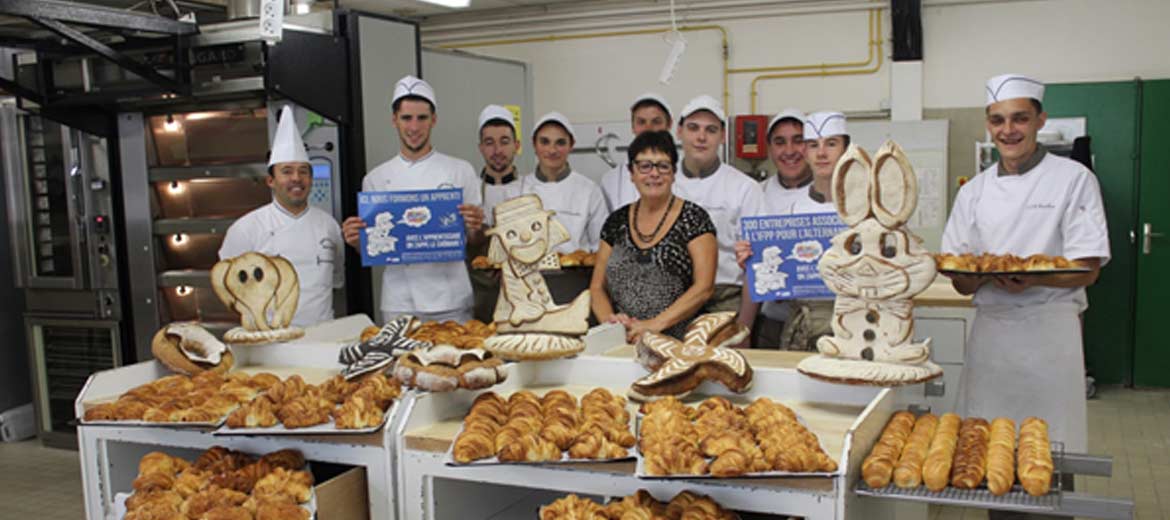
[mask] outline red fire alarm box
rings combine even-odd
[[[763,159],[767,157],[767,127],[768,117],[763,115],[736,115],[735,120],[735,156],[741,159],[752,160]]]

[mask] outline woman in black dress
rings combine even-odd
[[[620,323],[626,327],[628,341],[634,342],[646,331],[660,332],[681,338],[687,326],[713,292],[717,260],[715,228],[706,211],[696,204],[678,198],[671,192],[679,153],[668,131],[640,133],[628,149],[630,176],[641,198],[612,212],[604,225],[590,288],[593,312],[600,322]]]

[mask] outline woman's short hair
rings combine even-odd
[[[666,154],[670,159],[671,164],[678,164],[678,149],[669,131],[662,130],[660,131],[649,131],[639,134],[630,145],[627,152],[628,158],[628,163],[631,168],[638,155],[648,151],[656,151]]]

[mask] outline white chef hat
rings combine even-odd
[[[649,101],[657,104],[666,112],[667,120],[671,120],[671,107],[661,95],[651,92],[646,92],[637,97],[630,106],[631,111],[641,103]]]
[[[769,135],[775,125],[786,119],[792,119],[798,122],[803,126],[807,118],[807,116],[800,110],[793,108],[786,108],[774,116],[771,120],[767,128]]]
[[[418,78],[412,75],[407,75],[401,79],[396,83],[391,103],[392,105],[402,98],[409,96],[413,96],[422,98],[430,102],[433,108],[437,109],[436,97],[432,86],[424,80]]]
[[[840,135],[848,135],[846,123],[846,117],[840,112],[825,111],[810,114],[806,120],[803,129],[804,139],[820,139]]]
[[[556,123],[564,128],[575,144],[577,139],[572,125],[566,116],[558,112],[554,111],[542,116],[533,127],[532,135],[534,139],[540,128],[549,123]]]
[[[505,107],[494,104],[489,104],[480,113],[478,121],[478,130],[481,130],[489,121],[499,120],[511,126],[515,132],[516,124],[513,113]]]
[[[684,107],[680,117],[680,123],[691,115],[699,111],[704,110],[708,111],[714,114],[722,123],[726,124],[726,116],[720,102],[714,98],[708,95],[701,95],[689,101]]]
[[[279,111],[277,127],[272,144],[268,165],[270,167],[277,163],[292,162],[310,162],[303,141],[296,123],[293,111],[290,106],[286,105]]]
[[[990,105],[1005,100],[1019,98],[1030,98],[1042,103],[1045,89],[1044,83],[1029,77],[1017,74],[1004,74],[989,79],[986,85],[987,98],[986,105]]]

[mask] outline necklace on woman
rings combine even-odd
[[[638,216],[640,205],[640,199],[634,204],[634,230],[637,237],[640,241],[647,244],[651,243],[658,234],[663,226],[672,208],[675,196],[672,194],[665,211],[651,234],[648,235],[641,232],[638,228]]]

